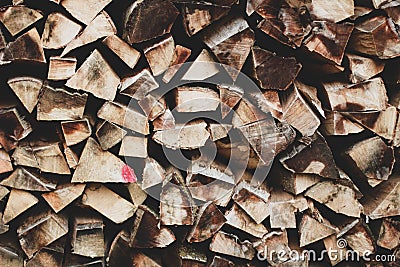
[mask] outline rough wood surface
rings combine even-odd
[[[176,90],[176,111],[181,112],[192,112],[211,111],[216,110],[219,104],[219,97],[218,93],[209,88],[201,87],[178,87]]]
[[[17,6],[12,6],[2,7],[0,10],[0,20],[10,33],[14,36],[26,29],[44,17],[41,12],[22,5]]]
[[[103,43],[112,51],[125,63],[131,68],[134,68],[141,56],[140,52],[135,49],[126,43],[116,35],[110,35],[103,40]]]
[[[67,146],[72,146],[81,142],[85,140],[91,136],[92,132],[90,124],[87,118],[82,120],[69,121],[65,121],[61,122],[61,126],[65,140]]]
[[[218,232],[213,238],[210,246],[210,250],[219,253],[245,259],[251,260],[255,256],[255,252],[253,248],[251,243],[247,240],[241,242],[236,236],[226,233],[222,232]]]
[[[148,62],[151,69],[153,75],[156,76],[160,75],[168,69],[172,62],[175,54],[175,43],[173,38],[170,35],[169,37],[157,43],[152,46],[145,49],[144,54]]]
[[[80,21],[87,25],[95,18],[97,14],[105,8],[111,1],[112,0],[103,0],[99,1],[91,0],[88,1],[83,3],[76,0],[63,0],[62,2],[61,0],[61,5],[74,17]]]
[[[6,207],[5,206],[4,213],[2,218],[2,222],[5,224],[9,223],[10,221],[14,219],[19,215],[39,202],[39,201],[35,196],[28,192],[22,190],[16,189],[12,189],[9,195]]]
[[[47,78],[50,80],[65,80],[71,78],[75,73],[76,72],[77,60],[76,58],[66,58],[54,57],[50,57],[49,65],[49,69]]]
[[[31,113],[37,104],[39,96],[41,90],[43,85],[43,81],[32,77],[19,77],[13,78],[8,80],[7,83],[20,100],[29,113]]]
[[[53,190],[56,188],[57,184],[48,180],[40,175],[39,173],[23,167],[19,167],[6,178],[0,182],[1,185],[6,186],[12,188],[28,191],[35,191],[44,192]]]
[[[42,195],[42,196],[52,209],[57,213],[59,212],[66,207],[72,202],[82,195],[86,185],[84,184],[65,184],[63,185],[57,186],[57,187],[54,191],[43,194]]]

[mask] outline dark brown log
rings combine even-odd
[[[322,122],[321,132],[326,135],[332,135],[337,136],[353,134],[363,132],[364,128],[358,124],[353,122],[349,119],[345,117],[342,113],[335,111],[331,111],[325,110],[326,118]]]
[[[172,62],[174,58],[175,52],[175,43],[173,38],[174,37],[170,36],[165,39],[144,50],[144,54],[151,69],[153,75],[156,76],[160,75],[168,69]]]
[[[81,215],[74,218],[73,224],[71,244],[71,253],[92,258],[99,257],[103,257],[105,254],[105,245],[103,227],[104,229],[103,220],[100,218],[88,215]]]
[[[28,28],[35,23],[43,18],[43,16],[41,12],[22,5],[16,6],[5,6],[0,9],[0,20],[10,33],[14,36]]]
[[[129,136],[125,136],[122,140],[122,141],[119,153],[120,156],[131,157],[141,158],[145,158],[148,156],[147,149],[147,138],[143,137]]]
[[[75,74],[76,70],[77,61],[76,58],[66,58],[54,57],[50,57],[48,76],[46,77],[50,80],[65,80],[70,78]]]
[[[238,104],[242,97],[244,92],[242,88],[236,86],[226,85],[218,85],[217,87],[219,90],[220,104],[222,119],[224,119],[230,112]]]
[[[328,221],[325,218],[320,221],[306,214],[303,217],[299,227],[300,237],[300,247],[303,247],[309,244],[316,242],[329,236],[338,233],[339,230],[335,227]]]
[[[65,121],[61,122],[61,126],[65,141],[67,146],[72,146],[81,142],[85,140],[89,137],[90,137],[92,133],[90,124],[87,118],[82,120],[69,121]]]
[[[17,146],[18,142],[28,136],[32,131],[31,124],[22,117],[18,113],[17,109],[14,108],[10,109],[0,109],[0,144],[7,152],[13,149]]]
[[[301,68],[302,67],[300,63],[297,63],[296,59],[291,57],[287,58],[277,56],[273,53],[258,47],[253,47],[252,51],[253,61],[253,65],[255,73],[255,77],[258,81],[261,87],[265,89],[271,89],[284,90],[288,89],[293,82],[296,78]],[[278,73],[285,73],[284,77]]]
[[[122,79],[121,84],[120,93],[131,97],[135,99],[140,100],[144,98],[147,94],[159,87],[159,85],[147,68],[138,73],[132,76],[126,77]]]
[[[29,113],[31,113],[35,107],[38,101],[39,95],[43,85],[43,81],[32,77],[20,77],[16,78],[8,79],[7,83],[20,100]]]
[[[2,219],[2,223],[6,224],[8,223],[27,210],[38,203],[39,201],[35,196],[28,192],[22,190],[16,189],[12,189],[9,195],[6,207],[5,206],[4,213]]]
[[[97,127],[96,134],[97,139],[99,142],[103,150],[107,150],[113,147],[120,142],[121,142],[127,133],[128,132],[113,123],[106,121],[101,122]]]
[[[325,0],[312,0],[310,7],[310,12],[311,16],[317,20],[323,20],[332,21],[336,23],[344,20],[354,15],[354,1],[350,0],[340,0],[333,3],[329,2]]]
[[[62,0],[61,4],[71,15],[80,21],[87,25],[94,19],[95,19],[96,15],[104,9],[111,1],[112,0],[100,0],[102,1],[90,0],[88,1],[83,3],[78,0]]]
[[[3,31],[0,29],[0,50],[4,49],[6,47],[7,43],[5,39]]]
[[[280,1],[266,0],[249,0],[248,2],[247,0],[246,12],[249,16],[254,12],[256,12],[261,16],[264,18],[274,18],[278,16],[279,9],[281,8],[282,4],[283,1],[279,0]]]
[[[112,51],[127,65],[131,68],[134,68],[139,60],[141,55],[140,52],[135,49],[121,39],[116,35],[110,35],[104,39],[103,42],[108,48]]]
[[[43,192],[50,191],[55,189],[57,185],[54,183],[46,179],[39,174],[31,170],[22,167],[18,167],[10,176],[0,182],[1,185],[17,189],[28,191],[39,191]]]
[[[212,111],[216,110],[219,104],[219,97],[218,93],[209,88],[203,87],[196,87],[180,86],[182,87],[177,87],[176,92],[176,106],[175,110],[179,112],[195,112],[208,111]]]
[[[211,54],[205,49],[203,49],[196,59],[192,62],[189,68],[182,78],[184,80],[198,80],[202,81],[215,75],[219,73],[219,69],[218,69],[214,60]]]
[[[384,219],[382,222],[377,243],[378,246],[391,250],[399,246],[400,244],[400,226],[399,222],[394,220],[388,219]]]
[[[14,170],[12,165],[11,160],[9,155],[5,150],[1,149],[0,150],[0,174],[1,174],[13,171]]]
[[[3,241],[1,244],[0,257],[1,262],[11,267],[20,267],[24,266],[24,260],[23,253],[17,244],[6,242]]]
[[[191,54],[191,50],[188,48],[180,45],[176,45],[175,48],[174,56],[169,68],[166,71],[162,79],[165,83],[169,83],[174,76],[179,70],[184,62],[189,58]]]
[[[350,81],[353,83],[359,83],[369,79],[375,76],[383,71],[385,66],[385,63],[379,60],[360,56],[352,54],[345,54],[349,61],[350,77]]]
[[[145,166],[143,170],[142,179],[142,189],[145,190],[151,187],[162,183],[165,178],[165,169],[154,159],[149,157],[145,159]]]
[[[76,37],[82,28],[81,26],[68,18],[61,13],[53,13],[49,14],[45,23],[44,30],[42,36],[42,43],[44,48],[49,49],[60,49],[64,47]]]
[[[359,255],[363,255],[366,251],[370,251],[371,254],[375,253],[376,249],[375,248],[375,244],[372,233],[371,232],[368,226],[363,223],[364,222],[359,222],[347,232],[346,233],[343,237],[347,242],[348,245],[355,251],[359,253]]]
[[[62,266],[63,259],[64,249],[60,247],[44,247],[36,253],[33,257],[33,258],[26,262],[25,266],[27,267],[46,266]]]
[[[147,0],[143,1],[137,1],[132,3],[127,9],[124,20],[124,26],[123,39],[129,43],[129,44],[138,43],[152,39],[170,32],[176,18],[179,13],[173,4],[169,0],[165,1],[161,0]],[[148,24],[150,20],[152,23]]]
[[[59,212],[66,207],[75,200],[82,195],[84,190],[86,186],[85,184],[65,184],[57,187],[54,191],[43,194],[41,195],[44,199],[54,211],[54,212],[58,213]]]
[[[314,86],[307,85],[297,80],[294,83],[294,85],[302,95],[307,102],[316,110],[318,111],[319,115],[321,115],[324,119],[325,117],[325,113],[323,109],[322,104],[318,97],[318,92],[317,88],[313,87]]]
[[[241,241],[235,236],[231,234],[225,233],[221,231],[215,234],[210,244],[210,249],[211,251],[219,253],[249,260],[253,259],[255,255],[255,252],[251,243],[247,240]]]

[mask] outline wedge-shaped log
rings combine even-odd
[[[131,136],[125,136],[122,140],[121,146],[120,148],[119,155],[122,156],[141,158],[145,158],[148,156],[147,149],[147,138],[143,137]]]
[[[391,250],[394,249],[400,245],[400,226],[399,222],[394,220],[388,219],[384,219],[382,222],[377,243],[378,246]]]
[[[210,123],[209,126],[210,137],[212,141],[216,141],[224,138],[228,136],[229,131],[232,129],[232,125],[226,124],[222,124]]]
[[[120,93],[128,96],[133,98],[137,100],[141,100],[149,93],[159,87],[159,85],[152,75],[148,69],[144,69],[133,76],[129,76],[122,79],[121,84]]]
[[[223,181],[231,184],[235,184],[235,177],[231,170],[230,171],[229,167],[216,161],[211,161],[211,163],[208,159],[204,158],[200,158],[198,159],[192,160],[191,164],[189,166],[187,171],[188,175],[195,175],[199,174],[207,177]]]
[[[191,64],[189,68],[182,78],[182,80],[190,80],[194,81],[197,80],[201,81],[211,77],[219,73],[219,70],[211,54],[205,49],[203,49],[198,56]]]
[[[103,121],[97,126],[96,135],[97,139],[99,142],[103,150],[107,150],[114,146],[120,142],[121,142],[127,133],[127,131],[118,126],[113,123],[107,121]]]
[[[281,184],[284,190],[295,195],[297,195],[303,192],[320,181],[321,179],[318,175],[312,174],[310,174],[294,173],[281,167],[280,172],[282,178],[281,180]]]
[[[329,236],[333,234],[338,234],[339,229],[330,224],[329,220],[324,219],[320,221],[314,218],[307,214],[304,214],[299,227],[300,239],[300,247],[303,247],[309,244],[316,242]]]
[[[164,113],[158,117],[153,121],[153,131],[158,131],[162,130],[173,129],[175,126],[176,125],[174,116],[170,110],[168,109],[166,109]]]
[[[13,171],[14,169],[12,165],[11,160],[9,155],[4,149],[0,149],[0,174],[1,174]]]
[[[137,206],[138,206],[142,205],[145,201],[147,197],[147,193],[141,188],[141,185],[136,182],[134,182],[126,185],[127,188],[130,195],[131,201]]]
[[[46,179],[39,174],[29,169],[22,167],[18,167],[10,176],[0,182],[1,185],[17,189],[29,191],[38,191],[43,192],[50,191],[56,188],[56,184]]]
[[[87,25],[95,18],[97,14],[103,10],[111,1],[112,0],[102,0],[98,1],[94,0],[90,0],[86,2],[83,3],[78,0],[62,0],[61,4],[71,15],[80,21]]]
[[[344,242],[339,239],[336,235],[332,235],[323,239],[324,246],[328,253],[328,257],[332,266],[335,266],[342,261],[345,260],[343,257],[338,257],[335,255],[347,255],[348,251],[346,247],[342,247],[344,246]]]
[[[219,180],[214,180],[208,184],[204,184],[198,181],[193,181],[190,183],[188,188],[193,198],[204,202],[208,202],[213,201],[217,205],[223,207],[227,206],[233,193],[233,186],[231,183],[227,183]]]
[[[211,89],[205,87],[201,87],[181,86],[176,89],[176,106],[175,110],[179,112],[195,112],[212,111],[216,110],[219,104],[219,94]]]
[[[254,247],[261,259],[267,260],[268,263],[272,265],[278,264],[282,264],[289,260],[289,254],[291,250],[288,244],[288,237],[286,229],[282,229],[282,231],[274,231],[267,234],[261,239],[252,243]],[[279,258],[278,255],[278,250],[279,252]]]
[[[371,251],[369,252],[373,254],[376,251],[374,239],[371,231],[368,226],[364,222],[360,221],[348,231],[343,236],[349,246],[360,255],[366,251]]]
[[[53,210],[57,213],[59,212],[70,204],[75,200],[82,195],[86,185],[84,184],[65,184],[58,186],[54,191],[43,194],[41,195],[44,199]]]
[[[10,87],[20,100],[29,113],[31,113],[37,104],[39,96],[41,90],[43,85],[43,81],[32,77],[18,77],[16,78],[10,78],[7,82]]]
[[[216,85],[219,90],[220,104],[222,119],[224,119],[237,104],[238,104],[242,97],[244,93],[243,89],[239,87],[230,85]]]
[[[369,79],[375,76],[383,71],[386,64],[382,61],[375,59],[361,56],[352,54],[345,54],[349,62],[350,78],[351,83],[359,83]]]
[[[82,119],[84,120],[66,121],[61,122],[61,126],[62,130],[66,143],[67,146],[71,146],[79,143],[85,140],[89,137],[91,136],[92,130],[91,132],[91,127],[88,119]]]
[[[155,159],[148,157],[145,160],[145,166],[143,170],[142,179],[142,189],[145,190],[151,187],[162,183],[165,178],[165,170]]]
[[[248,240],[240,241],[238,237],[231,234],[226,233],[220,231],[214,236],[210,244],[210,250],[214,252],[245,259],[250,260],[254,259],[255,253],[252,244]]]
[[[364,129],[362,126],[352,121],[345,116],[340,112],[335,111],[331,111],[325,110],[326,118],[322,121],[321,130],[322,133],[329,136],[333,135],[334,136],[339,136],[353,134],[362,132]]]
[[[44,265],[49,266],[62,266],[63,260],[64,251],[63,248],[55,247],[45,247],[40,250],[28,261],[26,261],[25,266],[28,267],[32,267]]]
[[[0,9],[0,20],[10,33],[14,36],[26,29],[30,27],[30,26],[38,21],[44,17],[41,12],[22,5],[18,5],[16,6],[5,6]]]
[[[138,207],[123,198],[106,187],[102,185],[96,185],[94,184],[89,186],[85,189],[84,194],[82,198],[82,204],[88,206],[92,208],[115,223],[118,224],[122,223],[133,216]]]
[[[66,58],[54,57],[50,57],[49,67],[48,74],[47,78],[50,80],[54,80],[56,81],[61,80],[65,80],[70,78],[74,75],[76,71],[77,59],[75,58]]]
[[[332,21],[336,23],[340,21],[344,20],[354,15],[354,1],[350,0],[340,0],[333,3],[328,2],[325,0],[312,0],[310,7],[310,12],[311,16],[318,20],[318,19],[323,20]]]
[[[188,48],[180,45],[176,45],[175,48],[174,56],[169,68],[166,71],[162,79],[165,83],[169,83],[182,66],[190,56],[192,51]]]
[[[149,47],[144,50],[144,54],[151,69],[153,75],[156,76],[160,75],[168,69],[172,62],[174,58],[175,52],[175,43],[173,38],[174,37],[170,36],[165,39]]]
[[[243,98],[239,103],[236,108],[232,118],[232,125],[234,128],[238,128],[242,126],[251,124],[265,119],[270,118],[270,114],[267,114],[263,112],[253,104],[247,98]]]
[[[71,243],[71,252],[74,254],[92,258],[101,257],[105,256],[105,245],[104,234],[103,227],[104,229],[103,220],[100,218],[95,216],[85,215],[80,215],[74,218],[73,225]]]
[[[195,215],[193,206],[193,200],[188,189],[183,185],[178,185],[171,183],[167,183],[169,184],[164,185],[160,197],[160,221],[162,225],[193,225]]]
[[[128,44],[117,36],[118,35],[110,35],[103,40],[103,44],[104,44],[120,58],[125,64],[131,68],[135,67],[141,55],[140,52],[135,49]]]
[[[10,109],[0,109],[0,144],[7,152],[13,149],[17,146],[18,142],[26,137],[32,132],[32,128],[29,122],[21,116],[16,108]]]
[[[318,111],[319,115],[320,115],[325,118],[325,113],[323,109],[322,104],[318,97],[318,92],[317,88],[313,87],[314,86],[307,85],[297,80],[294,83],[294,85],[302,95],[307,102],[314,108]]]
[[[4,213],[2,219],[2,223],[6,224],[8,223],[27,210],[38,203],[39,201],[35,196],[28,192],[21,190],[16,189],[12,189],[9,196],[6,207],[5,206]]]

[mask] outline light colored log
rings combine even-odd
[[[175,48],[174,56],[169,68],[166,71],[162,79],[165,83],[169,83],[182,66],[190,56],[191,55],[191,51],[190,49],[180,45],[176,45]]]
[[[325,0],[312,0],[310,8],[310,12],[311,16],[313,16],[318,20],[323,20],[332,21],[336,23],[344,20],[354,15],[354,1],[350,0],[340,0],[333,3],[329,2]]]
[[[172,113],[169,109],[166,109],[165,112],[153,121],[153,131],[158,131],[162,130],[173,129],[175,126],[175,119]]]
[[[238,104],[242,97],[244,92],[242,88],[236,86],[226,85],[216,85],[219,90],[220,104],[222,119],[224,119],[230,112]]]
[[[7,81],[7,83],[20,100],[29,113],[31,113],[37,104],[39,96],[41,90],[43,85],[43,81],[32,77],[18,77],[16,78],[12,78]]]
[[[214,60],[213,59],[212,55],[205,49],[203,49],[196,59],[191,64],[189,68],[182,78],[182,80],[199,80],[201,81],[211,77],[219,73],[219,69],[218,69]]]
[[[10,33],[14,36],[28,28],[35,23],[43,18],[43,16],[41,12],[22,5],[16,6],[8,6],[0,8],[0,20]]]
[[[212,141],[216,141],[224,138],[228,136],[230,129],[231,131],[232,125],[226,124],[221,124],[211,123],[209,124],[209,128],[210,136]]]
[[[349,119],[340,112],[335,111],[331,111],[325,110],[326,117],[322,122],[321,128],[321,132],[329,136],[333,135],[334,136],[339,136],[359,133],[363,131],[364,129],[363,127]]]
[[[131,182],[133,183],[128,183],[126,186],[130,195],[131,200],[132,202],[135,206],[139,206],[143,204],[145,201],[147,197],[147,194],[141,187],[137,182]]]
[[[28,191],[39,191],[43,192],[50,191],[56,188],[56,183],[49,181],[43,177],[39,174],[28,169],[22,167],[18,167],[11,175],[0,182],[1,185],[17,189]]]
[[[13,168],[9,154],[3,149],[0,149],[0,174],[1,174],[13,171]]]
[[[39,201],[35,196],[28,192],[21,190],[16,189],[12,189],[9,196],[4,212],[2,219],[3,223],[6,224],[14,219],[19,215],[38,203]]]
[[[42,194],[42,196],[44,199],[54,211],[54,212],[58,213],[70,204],[75,200],[82,195],[86,185],[84,184],[65,184],[57,187],[54,191]]]
[[[159,85],[152,75],[148,69],[144,69],[135,75],[126,77],[121,80],[121,84],[120,93],[128,96],[133,98],[137,100],[141,100],[149,93],[159,87]]]
[[[158,76],[165,72],[169,67],[174,59],[175,51],[175,43],[173,38],[174,37],[170,36],[165,39],[149,47],[144,50],[144,54],[151,69],[153,75]]]
[[[47,77],[50,80],[65,80],[71,78],[75,73],[76,72],[77,60],[76,58],[66,58],[54,57],[50,57],[48,74]]]
[[[145,158],[148,156],[147,149],[147,139],[146,137],[126,136],[122,139],[122,141],[119,153],[120,156],[141,158]]]
[[[350,79],[351,83],[359,83],[363,81],[367,80],[375,76],[383,71],[385,66],[385,63],[379,60],[375,59],[352,54],[345,54],[349,61]]]
[[[142,179],[142,188],[145,190],[151,187],[162,183],[165,178],[165,170],[155,159],[148,157],[145,160],[145,166],[143,170]]]
[[[384,219],[382,222],[377,243],[378,246],[391,250],[394,249],[400,245],[400,226],[399,222],[394,220],[388,219]]]
[[[104,257],[106,252],[104,236],[104,227],[103,220],[100,218],[82,214],[74,218],[73,225],[71,243],[71,250],[72,254],[74,254],[92,258],[100,257]]]
[[[61,122],[61,126],[62,130],[66,143],[67,146],[72,146],[81,142],[85,140],[89,137],[90,137],[92,133],[90,124],[87,118],[82,120],[69,121],[65,121]]]
[[[220,231],[214,236],[211,242],[209,247],[211,251],[231,256],[245,259],[251,260],[255,257],[255,252],[252,245],[248,240],[240,241],[238,237],[231,234],[225,233]]]
[[[141,55],[140,52],[135,49],[128,44],[117,36],[118,35],[110,35],[104,39],[103,42],[108,48],[112,51],[127,65],[131,68],[134,68],[139,60]]]
[[[203,87],[197,87],[181,86],[176,89],[176,106],[175,110],[179,112],[195,112],[212,111],[216,110],[219,104],[219,97],[218,93],[209,88]]]
[[[62,0],[61,5],[74,17],[80,21],[87,25],[94,20],[98,13],[100,13],[110,2],[111,4],[111,0],[99,0],[101,1],[93,0],[88,0],[87,2],[83,2],[83,3],[78,0]]]
[[[97,126],[96,135],[97,139],[99,142],[103,150],[107,150],[113,147],[120,142],[121,142],[127,133],[127,131],[118,126],[113,123],[107,121],[103,121]]]
[[[306,214],[303,217],[299,227],[300,237],[300,247],[303,247],[309,244],[316,242],[325,238],[333,234],[337,234],[339,230],[335,227],[328,221],[324,219],[320,221]]]

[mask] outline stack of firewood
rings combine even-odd
[[[400,266],[400,167],[398,163],[400,142],[400,59],[400,2],[389,0],[130,0],[2,0],[0,8],[0,266],[118,266],[321,266]],[[358,252],[360,259],[333,256],[325,251]],[[293,253],[303,254],[312,250],[318,257],[292,258]],[[361,257],[367,252],[370,260]]]

